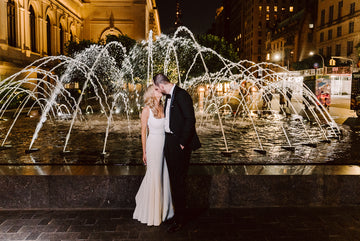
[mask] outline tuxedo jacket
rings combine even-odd
[[[181,88],[176,85],[175,86],[173,93],[171,97],[170,114],[170,118],[169,123],[170,129],[173,133],[178,139],[181,145],[182,145],[186,148],[191,148],[193,151],[201,147],[201,144],[195,129],[195,122],[196,122],[192,99],[188,92]],[[164,111],[166,110],[167,101],[166,100]]]

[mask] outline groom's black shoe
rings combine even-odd
[[[170,219],[164,221],[163,223],[166,225],[170,225],[174,223],[175,221],[174,222],[175,219],[174,218],[170,218]]]
[[[173,222],[169,228],[167,230],[168,233],[173,233],[178,231],[182,229],[183,225],[184,224],[179,223],[175,221],[176,222]]]

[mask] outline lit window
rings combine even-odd
[[[285,11],[285,8],[284,7],[280,10]]]
[[[314,28],[314,24],[309,24],[309,28],[312,29]]]
[[[270,12],[270,6],[266,6],[266,11],[269,12]]]
[[[259,12],[263,11],[262,10],[262,6],[259,6]]]
[[[277,12],[278,11],[278,7],[276,6],[274,6],[274,12]]]
[[[293,6],[290,6],[289,11],[292,12],[293,12],[294,8],[293,10]]]
[[[270,53],[267,53],[266,58],[266,60],[270,60]]]
[[[270,20],[270,15],[268,14],[266,14],[266,20]]]

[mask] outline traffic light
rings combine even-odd
[[[336,63],[335,59],[331,58],[329,62],[330,67],[331,66],[335,66],[336,64]]]

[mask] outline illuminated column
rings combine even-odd
[[[37,34],[38,40],[38,50],[41,56],[43,56],[46,51],[47,44],[46,43],[46,21],[41,17],[39,17],[38,20],[38,36]]]
[[[27,50],[31,50],[31,42],[30,25],[30,11],[28,11],[24,9],[24,25],[22,27],[24,35],[24,48]],[[27,55],[30,55],[30,51],[28,51]]]
[[[25,18],[25,9],[21,7],[19,7],[18,20],[19,18],[18,25],[17,33],[19,37],[18,38],[18,46],[22,49],[26,49],[25,36],[26,33],[25,32],[26,25]]]
[[[0,43],[7,43],[7,1],[0,1],[0,21],[2,24],[1,28],[0,29]]]

